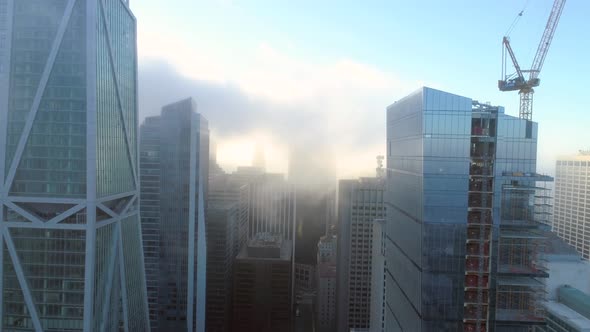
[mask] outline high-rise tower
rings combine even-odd
[[[207,120],[196,112],[196,103],[189,98],[163,107],[161,115],[147,118],[141,127],[140,153],[141,169],[141,215],[146,264],[146,273],[152,331],[205,331],[206,269],[206,240],[204,211],[207,198],[207,186],[209,159],[209,133]]]
[[[0,261],[1,330],[38,331],[118,331],[120,326],[130,331],[148,331],[148,321],[141,233],[138,212],[137,88],[136,21],[126,0],[0,0]]]
[[[343,180],[339,181],[338,198],[338,228],[336,295],[336,331],[361,330],[369,330],[371,321],[371,304],[374,299],[371,298],[372,272],[373,223],[375,219],[381,219],[385,218],[384,193],[384,182],[382,178],[365,177],[358,180]]]
[[[544,323],[543,304],[543,278],[547,277],[542,255],[545,238],[540,229],[540,222],[546,222],[549,213],[548,194],[543,184],[553,179],[536,173],[537,123],[504,114],[504,108],[479,103],[468,98],[428,88],[423,88],[387,107],[387,172],[386,199],[387,215],[385,245],[387,267],[386,282],[385,326],[387,331],[529,331],[533,326]]]

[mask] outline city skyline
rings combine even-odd
[[[509,332],[590,329],[590,226],[586,205],[590,174],[590,134],[581,77],[590,70],[587,58],[590,2],[575,0],[504,0],[476,4],[471,0],[395,2],[299,1],[175,0],[0,0],[0,331],[102,331],[377,332],[420,331]]]
[[[511,34],[513,46],[522,66],[529,66],[551,7],[551,1],[504,1],[477,4],[461,1],[448,3],[425,1],[419,7],[412,3],[345,3],[335,6],[333,2],[318,4],[308,2],[265,4],[256,1],[246,4],[233,1],[194,2],[180,1],[179,5],[161,8],[156,1],[135,2],[138,17],[144,17],[139,28],[140,78],[143,96],[150,100],[162,98],[161,84],[153,85],[150,81],[164,80],[174,87],[171,94],[198,90],[198,99],[204,114],[212,121],[212,133],[219,137],[219,162],[226,170],[249,164],[257,139],[265,141],[269,170],[287,173],[287,145],[300,141],[310,144],[297,130],[297,124],[309,117],[319,120],[317,124],[310,124],[306,133],[321,152],[329,151],[338,158],[334,168],[341,179],[371,175],[374,155],[384,154],[385,130],[380,126],[382,107],[424,85],[480,97],[483,104],[488,101],[506,107],[507,114],[518,115],[518,94],[498,92],[496,85],[500,77],[502,37],[523,7],[524,15]],[[590,120],[590,115],[583,112],[582,84],[564,84],[566,77],[590,70],[586,57],[589,45],[577,40],[578,31],[590,30],[590,24],[581,14],[588,11],[589,2],[570,1],[566,6],[545,65],[535,97],[535,120],[545,124],[540,140],[539,171],[552,174],[556,155],[573,153],[584,147],[579,142],[590,139],[582,124]],[[242,120],[240,127],[227,123],[219,114],[228,113]],[[191,11],[204,14],[201,20],[189,20]],[[150,102],[145,102],[144,115],[150,115]],[[172,53],[165,51],[172,47],[182,51]],[[558,142],[548,139],[558,135],[562,138]],[[331,123],[324,129],[321,123]],[[167,32],[174,31],[174,39]]]

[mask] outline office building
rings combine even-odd
[[[556,163],[555,192],[555,202],[552,226],[553,231],[568,243],[574,246],[578,251],[586,260],[590,259],[590,211],[586,207],[590,200],[590,191],[587,195],[587,186],[590,186],[590,153],[582,150],[579,156],[564,158],[560,158]]]
[[[385,236],[385,219],[375,219],[373,223],[373,230],[372,265],[371,298],[370,328],[369,332],[385,332],[385,282],[386,274],[388,273],[385,258],[385,245],[386,241]],[[382,173],[378,169],[378,174]]]
[[[242,250],[236,259],[234,269],[234,280],[233,313],[232,331],[241,332],[268,332],[281,331],[288,332],[292,330],[292,246],[291,241],[283,239],[281,234],[258,233]]]
[[[248,236],[249,228],[248,223],[250,199],[249,185],[240,181],[236,181],[231,174],[221,173],[214,176],[210,176],[209,184],[208,201],[208,205],[226,203],[238,203],[238,222],[234,225],[237,238],[233,241],[235,254],[234,257],[240,252],[242,248],[248,241]]]
[[[285,240],[290,240],[293,244],[295,228],[295,213],[296,203],[294,186],[285,181],[282,175],[278,174],[273,174],[265,173],[248,181],[249,187],[249,197],[250,201],[249,208],[249,238],[253,238],[258,233],[265,233],[281,234]]]
[[[207,185],[209,160],[208,123],[196,110],[196,103],[190,98],[163,107],[161,115],[147,118],[141,127],[140,141],[141,197],[141,210],[149,307],[152,331],[205,331],[206,270],[205,202],[207,198]]]
[[[545,184],[553,179],[536,173],[538,123],[506,115],[503,108],[480,103],[468,98],[428,88],[423,88],[387,107],[387,186],[386,259],[387,263],[385,319],[387,331],[527,331],[533,326],[544,323],[542,279],[548,276],[541,255],[545,237],[539,230],[540,224],[549,221],[550,206],[547,199],[550,193]]]
[[[206,329],[209,332],[226,332],[230,331],[232,316],[233,277],[234,267],[234,260],[247,241],[248,223],[248,214],[247,185],[235,185],[228,176],[219,174],[215,179],[210,179],[207,219],[207,297]]]
[[[207,295],[206,330],[210,332],[225,332],[230,331],[231,313],[231,308],[233,289],[233,270],[234,260],[237,255],[235,249],[234,243],[238,241],[238,235],[236,232],[236,226],[239,222],[239,202],[209,202],[207,215],[207,233],[208,237],[207,260]]]
[[[0,238],[0,331],[118,331],[120,327],[130,331],[145,331],[149,329],[138,205],[139,187],[137,145],[136,21],[126,1],[96,1],[90,0],[42,1],[0,0],[0,224],[2,231]]]
[[[375,219],[385,219],[384,194],[384,180],[380,178],[362,178],[358,180],[343,180],[339,181],[338,218],[337,275],[336,310],[337,331],[368,330],[370,326],[371,297],[373,232],[373,223]]]
[[[319,332],[336,332],[336,275],[337,237],[333,234],[328,234],[320,238],[318,243],[316,272],[317,270],[317,287],[316,310],[316,325]]]

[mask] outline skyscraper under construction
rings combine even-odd
[[[471,99],[428,88],[423,88],[387,107],[387,171],[386,200],[387,216],[385,241],[387,265],[391,267],[386,277],[385,325],[388,331],[528,331],[530,327],[545,322],[541,302],[543,295],[543,278],[547,277],[542,258],[544,241],[540,228],[549,218],[549,195],[543,184],[552,181],[550,177],[536,174],[537,140],[537,123],[504,114],[504,108],[480,103]]]

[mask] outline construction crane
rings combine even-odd
[[[498,86],[501,91],[513,91],[518,90],[520,97],[520,104],[519,117],[528,120],[532,120],[533,102],[534,87],[539,86],[540,82],[539,75],[548,51],[565,4],[566,0],[555,0],[542,37],[540,42],[530,70],[522,70],[517,60],[510,44],[510,40],[508,36],[503,36],[502,79],[498,81]],[[506,53],[508,53],[516,71],[514,74],[506,75],[506,68],[507,58]],[[528,79],[524,77],[528,73]],[[523,16],[522,12],[518,15]]]

